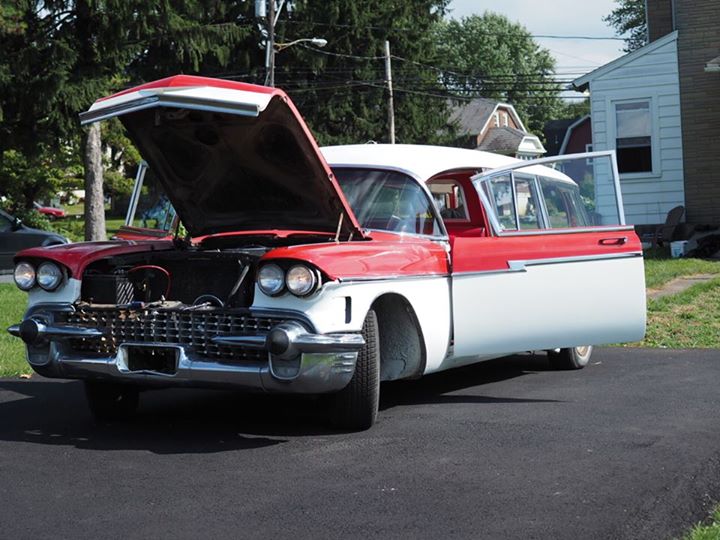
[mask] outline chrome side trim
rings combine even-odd
[[[616,232],[621,231],[634,231],[634,226],[619,225],[618,226],[604,227],[600,226],[596,227],[590,227],[559,229],[544,229],[521,231],[516,231],[502,232],[498,233],[498,237],[532,236],[568,234],[591,233]]]
[[[508,269],[503,269],[480,271],[475,271],[457,272],[453,273],[453,277],[463,276],[501,274],[526,272],[528,266],[536,266],[558,264],[583,262],[587,262],[599,260],[609,260],[642,257],[642,252],[628,252],[630,253],[579,256],[524,260],[508,261]]]
[[[426,274],[422,275],[402,276],[384,276],[376,277],[356,276],[345,278],[338,278],[337,282],[342,284],[353,283],[360,283],[382,281],[409,281],[418,280],[448,278],[451,274]]]

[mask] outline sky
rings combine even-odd
[[[615,8],[615,0],[452,0],[450,4],[450,17],[457,18],[482,13],[487,10],[503,14],[512,21],[521,23],[534,35],[583,36],[615,37],[614,29],[606,25],[602,18]],[[576,78],[624,54],[622,50],[625,42],[614,40],[588,40],[536,38],[537,43],[550,50],[556,60],[558,77],[563,80]]]

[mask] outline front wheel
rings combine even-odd
[[[331,424],[337,428],[351,430],[365,430],[371,427],[376,420],[379,406],[380,368],[380,349],[377,317],[374,311],[370,310],[364,322],[362,332],[365,344],[358,354],[354,375],[348,385],[342,390],[331,397]]]
[[[124,420],[128,419],[133,416],[137,409],[139,401],[139,391],[135,387],[128,385],[110,383],[98,381],[85,381],[85,393],[90,411],[95,420],[100,422]]]
[[[548,355],[552,368],[560,370],[575,370],[584,368],[588,363],[592,354],[593,346],[578,346],[580,347],[566,348],[548,351]]]

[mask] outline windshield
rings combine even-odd
[[[438,223],[432,211],[432,203],[426,193],[416,181],[405,174],[395,171],[360,169],[333,169],[342,190],[352,210],[363,229],[438,236],[442,234]]]

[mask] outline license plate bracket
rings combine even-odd
[[[173,375],[177,372],[178,356],[178,349],[169,347],[143,346],[124,346],[127,367],[129,372],[153,372],[160,373],[164,375]]]

